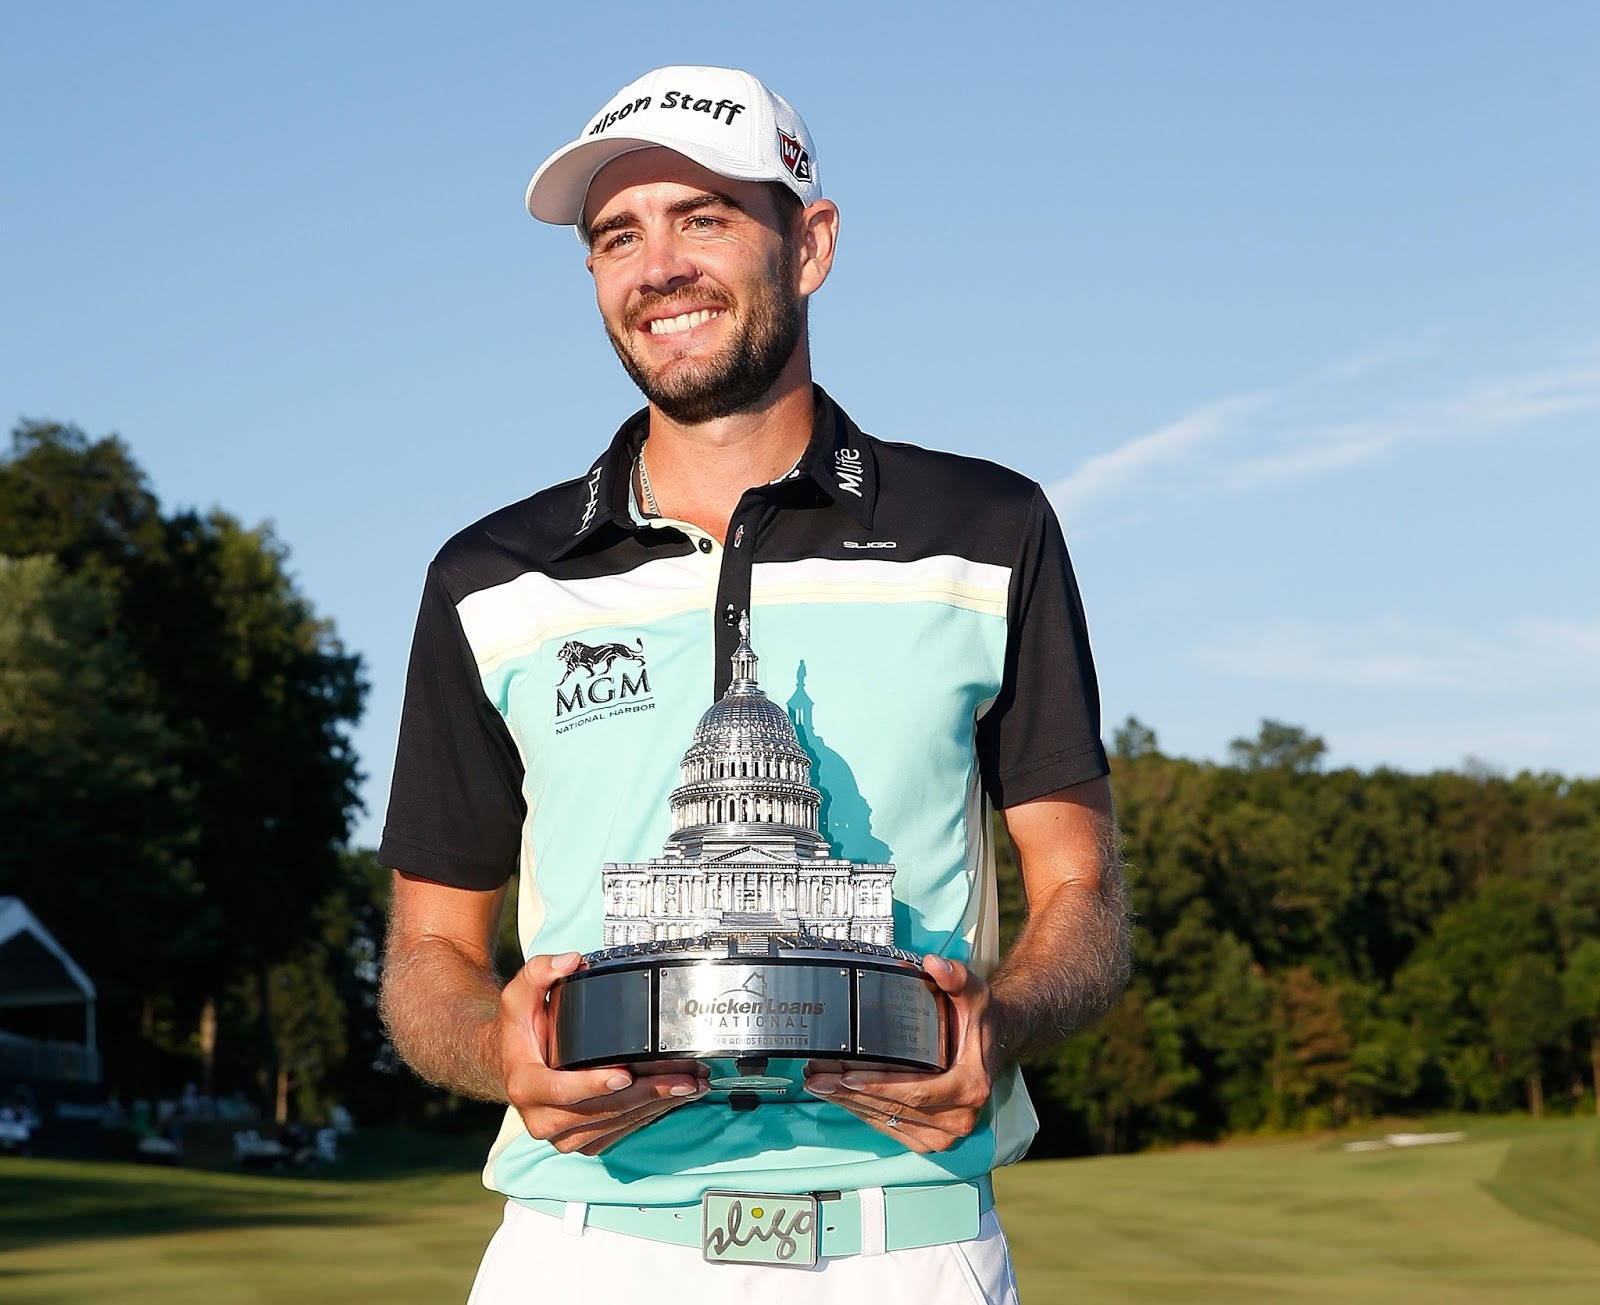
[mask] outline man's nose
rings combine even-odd
[[[640,267],[641,288],[664,294],[691,282],[698,276],[698,269],[691,256],[687,244],[673,231],[655,233],[647,238],[645,256]]]

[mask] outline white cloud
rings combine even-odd
[[[1064,516],[1075,519],[1138,492],[1145,495],[1164,474],[1180,473],[1183,491],[1206,485],[1225,492],[1248,493],[1290,482],[1350,471],[1423,443],[1498,437],[1549,418],[1600,411],[1600,351],[1592,350],[1573,365],[1480,380],[1463,385],[1456,393],[1376,406],[1376,411],[1339,421],[1277,428],[1246,420],[1272,402],[1282,411],[1298,403],[1330,401],[1316,384],[1333,377],[1351,388],[1369,372],[1389,366],[1427,344],[1427,334],[1418,340],[1394,342],[1334,364],[1278,391],[1234,396],[1208,403],[1163,426],[1090,458],[1047,491]],[[1364,396],[1358,392],[1330,397],[1358,408]]]
[[[1338,379],[1352,379],[1387,370],[1399,364],[1436,352],[1448,331],[1444,325],[1438,324],[1413,334],[1386,339],[1338,360],[1321,369],[1320,376]]]
[[[1218,470],[1222,486],[1238,493],[1371,463],[1409,444],[1482,437],[1506,432],[1549,417],[1600,410],[1600,359],[1586,366],[1530,373],[1477,383],[1458,395],[1397,406],[1379,416],[1308,429],[1285,437],[1293,446],[1281,452],[1246,459]]]
[[[1047,493],[1063,515],[1071,517],[1126,488],[1134,487],[1158,468],[1183,461],[1193,450],[1226,434],[1239,419],[1267,403],[1269,395],[1239,395],[1211,402],[1156,430],[1132,439],[1110,451],[1090,457],[1072,474],[1048,488]]]
[[[1218,474],[1224,487],[1234,492],[1244,492],[1295,479],[1346,470],[1378,459],[1392,447],[1393,441],[1380,434],[1357,435],[1353,427],[1343,436],[1306,444],[1286,452],[1245,460],[1223,469]]]

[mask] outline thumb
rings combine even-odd
[[[547,1025],[547,1002],[549,991],[555,981],[576,971],[581,963],[581,956],[575,951],[552,956],[540,954],[530,957],[501,993],[502,1016],[508,1019],[512,1037],[520,1044],[526,1038],[527,1046],[521,1050],[529,1051],[544,1063],[549,1032]]]
[[[555,980],[571,974],[579,968],[582,958],[578,952],[570,951],[555,955],[536,954],[528,959],[512,982],[527,985],[529,993],[542,1003],[544,997]]]
[[[969,969],[960,962],[935,954],[929,954],[924,957],[923,964],[924,971],[929,975],[943,992],[953,995],[960,993],[967,987],[971,976]]]

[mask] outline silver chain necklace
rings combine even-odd
[[[660,510],[652,490],[645,458],[645,445],[642,443],[636,462],[639,474],[639,483],[645,509],[649,515],[659,517],[663,515]],[[803,451],[786,473],[769,482],[775,484],[794,475],[804,455]]]
[[[652,490],[644,457],[644,448],[642,444],[637,460],[640,485],[646,510],[649,515],[658,517],[662,515],[660,511]]]

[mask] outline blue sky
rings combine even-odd
[[[1600,261],[1599,6],[1584,3],[871,5],[820,2],[808,6],[10,5],[0,23],[0,414],[61,419],[126,439],[168,507],[197,504],[276,524],[303,590],[367,662],[374,690],[357,739],[370,780],[358,840],[375,842],[386,798],[410,629],[425,564],[448,534],[496,506],[578,473],[638,400],[604,342],[576,240],[522,212],[527,175],[622,83],[659,63],[702,62],[747,66],[795,103],[813,130],[821,181],[844,211],[840,260],[812,310],[817,376],[874,434],[997,458],[1047,484],[1065,522],[1090,617],[1108,728],[1135,712],[1173,753],[1216,757],[1266,715],[1305,725],[1327,739],[1333,763],[1429,769],[1475,757],[1494,767],[1600,774]]]

